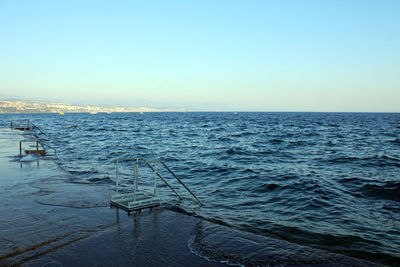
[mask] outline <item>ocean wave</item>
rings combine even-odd
[[[380,156],[376,155],[377,156],[365,157],[347,157],[345,156],[337,157],[326,160],[327,162],[335,164],[354,164],[365,167],[383,167],[387,166],[394,167],[400,167],[400,161],[399,159],[384,155]]]
[[[383,184],[378,184],[368,183],[362,186],[357,190],[364,195],[375,198],[380,199],[386,199],[396,201],[400,201],[400,182],[396,181],[390,181]]]
[[[87,176],[97,174],[100,172],[96,170],[75,170],[69,169],[68,171],[71,175],[82,176]]]
[[[390,140],[388,141],[395,144],[400,145],[400,138],[395,138],[397,139]]]
[[[343,178],[339,180],[339,182],[344,184],[348,184],[353,185],[351,184],[358,185],[365,183],[366,181],[367,180],[356,177],[345,177],[347,178]]]
[[[377,180],[365,179],[354,177],[349,178],[343,178],[339,180],[339,183],[343,184],[348,190],[351,194],[357,197],[371,197],[377,199],[384,199],[396,201],[400,201],[400,181],[388,181],[384,182]]]
[[[268,143],[273,144],[280,144],[284,142],[284,140],[275,138],[270,140],[269,139]]]
[[[277,189],[281,187],[279,184],[273,183],[265,183],[263,184],[256,189],[255,188],[254,192],[259,193],[266,193]]]
[[[114,181],[108,176],[106,177],[99,177],[91,178],[87,179],[88,181],[93,183],[96,184],[108,184],[115,183],[115,181]]]
[[[189,249],[195,254],[209,261],[223,263],[238,266],[281,266],[292,265],[337,264],[347,266],[374,266],[374,264],[321,250],[299,245],[268,237],[256,235],[251,233],[239,231],[228,227],[212,224],[204,221],[198,223],[193,230],[188,243]]]
[[[226,152],[227,154],[232,155],[252,155],[252,153],[251,153],[245,149],[244,149],[240,147],[232,147],[226,150]]]

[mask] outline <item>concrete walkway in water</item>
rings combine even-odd
[[[222,266],[222,263],[208,261],[191,252],[189,243],[201,236],[203,240],[198,240],[197,247],[203,250],[207,258],[213,259],[213,251],[223,250],[217,255],[229,255],[232,260],[241,253],[260,252],[239,263],[251,265],[268,263],[269,259],[271,264],[308,266],[314,264],[321,266],[374,266],[370,263],[285,242],[242,232],[223,226],[210,223],[197,218],[159,207],[138,212],[128,216],[126,212],[109,206],[109,187],[90,184],[68,183],[69,175],[59,169],[54,161],[45,159],[38,162],[19,162],[19,141],[25,137],[19,132],[0,128],[0,265],[67,266]],[[278,246],[290,250],[291,260],[285,260],[285,256],[269,251]],[[198,232],[202,229],[208,231],[208,236],[204,233]],[[194,231],[199,236],[193,237]]]
[[[41,160],[38,167],[37,162],[19,162],[19,141],[24,138],[22,133],[1,128],[0,136],[0,265],[33,265],[37,266],[50,265],[88,266],[95,265],[99,266],[165,265],[176,266],[185,265],[212,266],[219,265],[207,261],[191,253],[187,245],[192,230],[199,220],[195,218],[159,208],[148,210],[129,216],[124,211],[109,207],[109,191],[103,187],[90,184],[67,183],[68,175],[58,168],[52,160]]]

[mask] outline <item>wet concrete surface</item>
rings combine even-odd
[[[191,230],[198,221],[198,219],[160,208],[149,210],[129,216],[125,212],[109,206],[109,188],[92,184],[69,183],[67,174],[60,170],[52,160],[40,160],[39,166],[36,161],[20,163],[18,155],[19,151],[18,143],[25,137],[18,132],[2,129],[0,135],[0,265],[31,265],[40,266],[47,265],[114,266],[151,265],[156,262],[160,265],[181,265],[188,262],[204,265],[215,265],[191,253],[187,245]]]

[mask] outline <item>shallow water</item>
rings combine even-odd
[[[90,182],[112,189],[115,176],[115,162],[117,158],[137,157],[164,160],[174,171],[199,197],[205,205],[200,208],[192,201],[177,203],[188,212],[239,229],[270,237],[394,265],[400,258],[400,114],[306,113],[119,113],[115,114],[67,114],[63,116],[55,114],[40,114],[0,115],[0,127],[8,127],[10,120],[28,118],[42,129],[45,134],[38,132],[40,138],[57,149],[59,166],[71,174],[71,182]],[[162,186],[160,194],[171,197],[166,188]],[[128,175],[131,170],[128,165],[120,168]],[[141,170],[141,174],[151,174]]]

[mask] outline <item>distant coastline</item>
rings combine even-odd
[[[301,110],[276,110],[250,109],[237,108],[225,109],[193,107],[192,108],[179,106],[177,107],[159,107],[155,108],[124,105],[106,105],[84,104],[74,104],[61,101],[53,101],[14,99],[6,98],[1,99],[0,95],[0,114],[7,114],[52,113],[62,114],[73,113],[107,113],[130,112],[197,112],[231,112],[236,114],[239,112],[258,112],[281,113],[400,113],[399,111],[339,111]]]
[[[170,111],[168,110],[151,108],[143,107],[104,107],[93,105],[81,105],[58,102],[33,101],[17,100],[0,100],[0,113],[65,113],[80,113],[84,112],[93,113],[106,112],[104,113],[123,112],[151,112]]]

